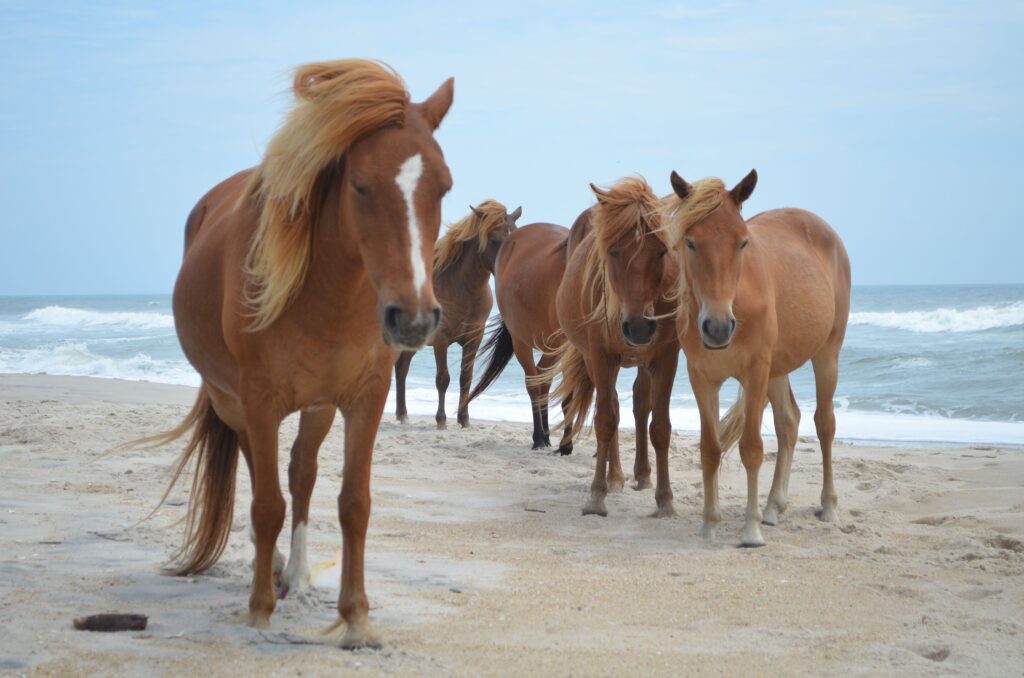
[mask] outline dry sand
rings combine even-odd
[[[1022,675],[1024,658],[1024,450],[1013,448],[920,448],[837,445],[835,456],[841,522],[826,526],[813,515],[820,489],[820,458],[813,440],[801,440],[795,458],[789,510],[778,527],[765,527],[766,548],[737,550],[745,489],[737,454],[726,460],[722,478],[723,523],[715,544],[699,539],[701,480],[693,436],[673,436],[671,468],[678,518],[652,519],[653,490],[610,495],[608,518],[580,515],[592,472],[594,439],[584,439],[570,458],[530,450],[527,426],[476,422],[470,430],[435,431],[432,419],[398,425],[387,416],[378,437],[367,565],[371,616],[386,645],[382,650],[341,651],[318,635],[336,619],[337,568],[322,573],[314,590],[280,601],[270,631],[258,632],[241,625],[249,590],[248,483],[241,479],[233,537],[219,565],[201,577],[177,578],[161,575],[161,566],[180,540],[186,482],[149,521],[135,527],[160,498],[177,447],[103,455],[117,443],[172,427],[186,413],[195,392],[186,388],[92,379],[3,375],[0,386],[0,672],[52,675],[143,675],[336,674],[340,672],[525,675],[723,674]],[[341,467],[341,428],[337,424],[322,450],[310,528],[310,562],[328,561],[341,545],[335,503]],[[147,631],[109,634],[74,631],[73,617],[109,610],[150,615]],[[768,491],[773,453],[762,472],[762,495]],[[290,418],[282,432],[286,450],[296,421]],[[631,450],[632,434],[623,431],[623,451]],[[287,554],[287,529],[279,542]]]

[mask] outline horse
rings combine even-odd
[[[535,378],[555,362],[554,354],[564,337],[560,334],[555,299],[567,261],[567,248],[570,231],[564,227],[548,223],[533,223],[518,228],[504,243],[498,253],[494,272],[497,303],[500,316],[491,322],[490,335],[482,348],[487,366],[467,399],[467,403],[475,399],[497,379],[514,354],[526,375],[526,386],[531,402],[533,418],[533,450],[551,446],[548,427],[547,399],[550,381]],[[558,449],[560,454],[567,455],[572,453],[572,439],[564,435]],[[534,349],[542,354],[539,362],[534,359]]]
[[[453,343],[459,343],[462,349],[458,422],[463,429],[469,426],[468,399],[476,356],[493,303],[489,280],[494,271],[496,257],[503,242],[516,228],[516,221],[522,213],[521,206],[509,214],[503,204],[494,200],[486,200],[475,207],[470,206],[471,213],[450,226],[434,247],[433,289],[442,309],[441,324],[432,341],[436,366],[436,385],[438,392],[438,408],[435,418],[438,429],[446,429],[445,394],[450,382],[447,360],[448,347]],[[396,395],[396,417],[401,423],[408,419],[405,395],[405,382],[414,352],[401,352],[395,367]]]
[[[583,428],[596,392],[596,408],[593,424],[597,439],[596,467],[590,497],[582,513],[606,516],[605,498],[609,489],[621,490],[624,485],[618,446],[619,408],[615,383],[620,367],[638,367],[638,374],[633,388],[636,431],[635,490],[651,487],[646,425],[653,410],[649,436],[655,448],[657,465],[656,516],[667,517],[675,514],[668,470],[668,454],[671,432],[669,403],[677,366],[679,349],[674,320],[677,269],[673,260],[665,256],[668,250],[660,225],[659,200],[643,178],[625,178],[606,191],[590,184],[598,203],[583,213],[575,225],[588,231],[582,238],[574,225],[575,244],[556,296],[557,319],[568,341],[562,343],[551,371],[563,376],[551,397],[562,401],[572,437]]]
[[[210,568],[223,552],[231,529],[238,451],[246,460],[252,486],[251,531],[256,551],[248,620],[253,627],[268,628],[276,600],[275,577],[283,578],[281,593],[309,585],[305,546],[310,495],[316,475],[318,450],[339,409],[345,422],[343,482],[337,502],[344,546],[337,628],[346,625],[340,645],[349,648],[378,644],[364,587],[364,546],[371,505],[369,487],[372,452],[398,350],[414,350],[430,340],[441,316],[427,272],[439,228],[441,199],[451,188],[451,175],[433,135],[452,103],[454,84],[450,78],[422,103],[413,104],[399,75],[383,63],[352,59],[309,64],[296,69],[292,86],[297,101],[270,142],[261,163],[218,184],[199,201],[187,219],[184,260],[172,295],[176,330],[185,354],[202,378],[198,399],[184,422],[171,432],[149,440],[166,443],[192,430],[191,438],[176,465],[171,487],[193,459],[197,465],[189,501],[184,541],[175,558],[179,576]],[[299,432],[291,451],[288,486],[294,498],[292,548],[286,568],[275,546],[286,512],[278,476],[278,432],[283,418],[301,411]]]
[[[738,439],[742,464],[746,469],[748,494],[741,546],[753,547],[765,544],[759,523],[775,524],[788,503],[788,479],[800,416],[786,376],[810,359],[814,370],[817,405],[814,420],[822,452],[823,478],[820,518],[829,522],[836,520],[837,496],[833,483],[831,451],[835,430],[833,399],[838,379],[838,360],[850,313],[851,265],[841,238],[821,217],[802,209],[788,208],[763,212],[745,222],[739,210],[757,185],[757,171],[752,171],[730,191],[715,177],[689,184],[675,172],[670,175],[674,193],[663,203],[663,222],[680,268],[676,329],[686,358],[689,378],[700,413],[701,428],[700,443],[704,491],[702,536],[713,538],[720,519],[717,491],[717,474],[722,453]],[[772,485],[763,516],[758,503],[758,474],[763,459],[762,418],[767,402],[771,402],[780,449]],[[720,384],[732,377],[741,383],[741,394],[718,428]]]

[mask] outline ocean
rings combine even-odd
[[[854,288],[850,324],[842,356],[837,395],[837,438],[868,442],[935,442],[1024,445],[1024,286],[863,286]],[[134,295],[130,296],[40,296],[0,297],[0,373],[39,373],[124,379],[197,386],[200,379],[182,355],[175,335],[169,295]],[[529,422],[531,418],[521,370],[513,360],[499,380],[471,406],[471,418]],[[429,349],[414,358],[407,383],[408,409],[413,415],[433,415],[436,409],[433,358]],[[671,409],[674,430],[685,432],[699,431],[697,411],[681,358]],[[802,412],[801,435],[813,436],[814,382],[809,363],[790,377]],[[630,413],[633,370],[623,370],[618,383],[624,428],[634,425]],[[457,345],[448,352],[453,381],[446,400],[451,424],[455,425],[459,352]],[[729,383],[723,390],[723,407],[732,400],[736,388]],[[394,417],[393,387],[384,418]],[[770,414],[765,417],[764,433],[772,433]]]

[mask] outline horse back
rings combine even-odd
[[[534,223],[518,228],[502,245],[495,268],[495,284],[498,308],[509,332],[516,338],[538,348],[546,345],[548,339],[558,328],[555,299],[567,262],[566,249],[570,231],[564,227],[547,223]]]

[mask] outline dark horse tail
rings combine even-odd
[[[181,576],[205,571],[215,564],[225,549],[232,524],[239,442],[237,433],[223,422],[215,413],[206,388],[202,387],[196,402],[184,421],[172,431],[138,441],[132,444],[155,446],[167,444],[179,438],[192,429],[191,439],[175,464],[171,480],[160,502],[162,504],[192,460],[196,458],[196,466],[190,493],[183,545],[172,557],[172,573]]]
[[[501,317],[496,317],[488,323],[489,336],[481,349],[487,361],[487,365],[477,384],[473,389],[467,399],[467,404],[488,388],[500,375],[514,354],[512,337]]]

